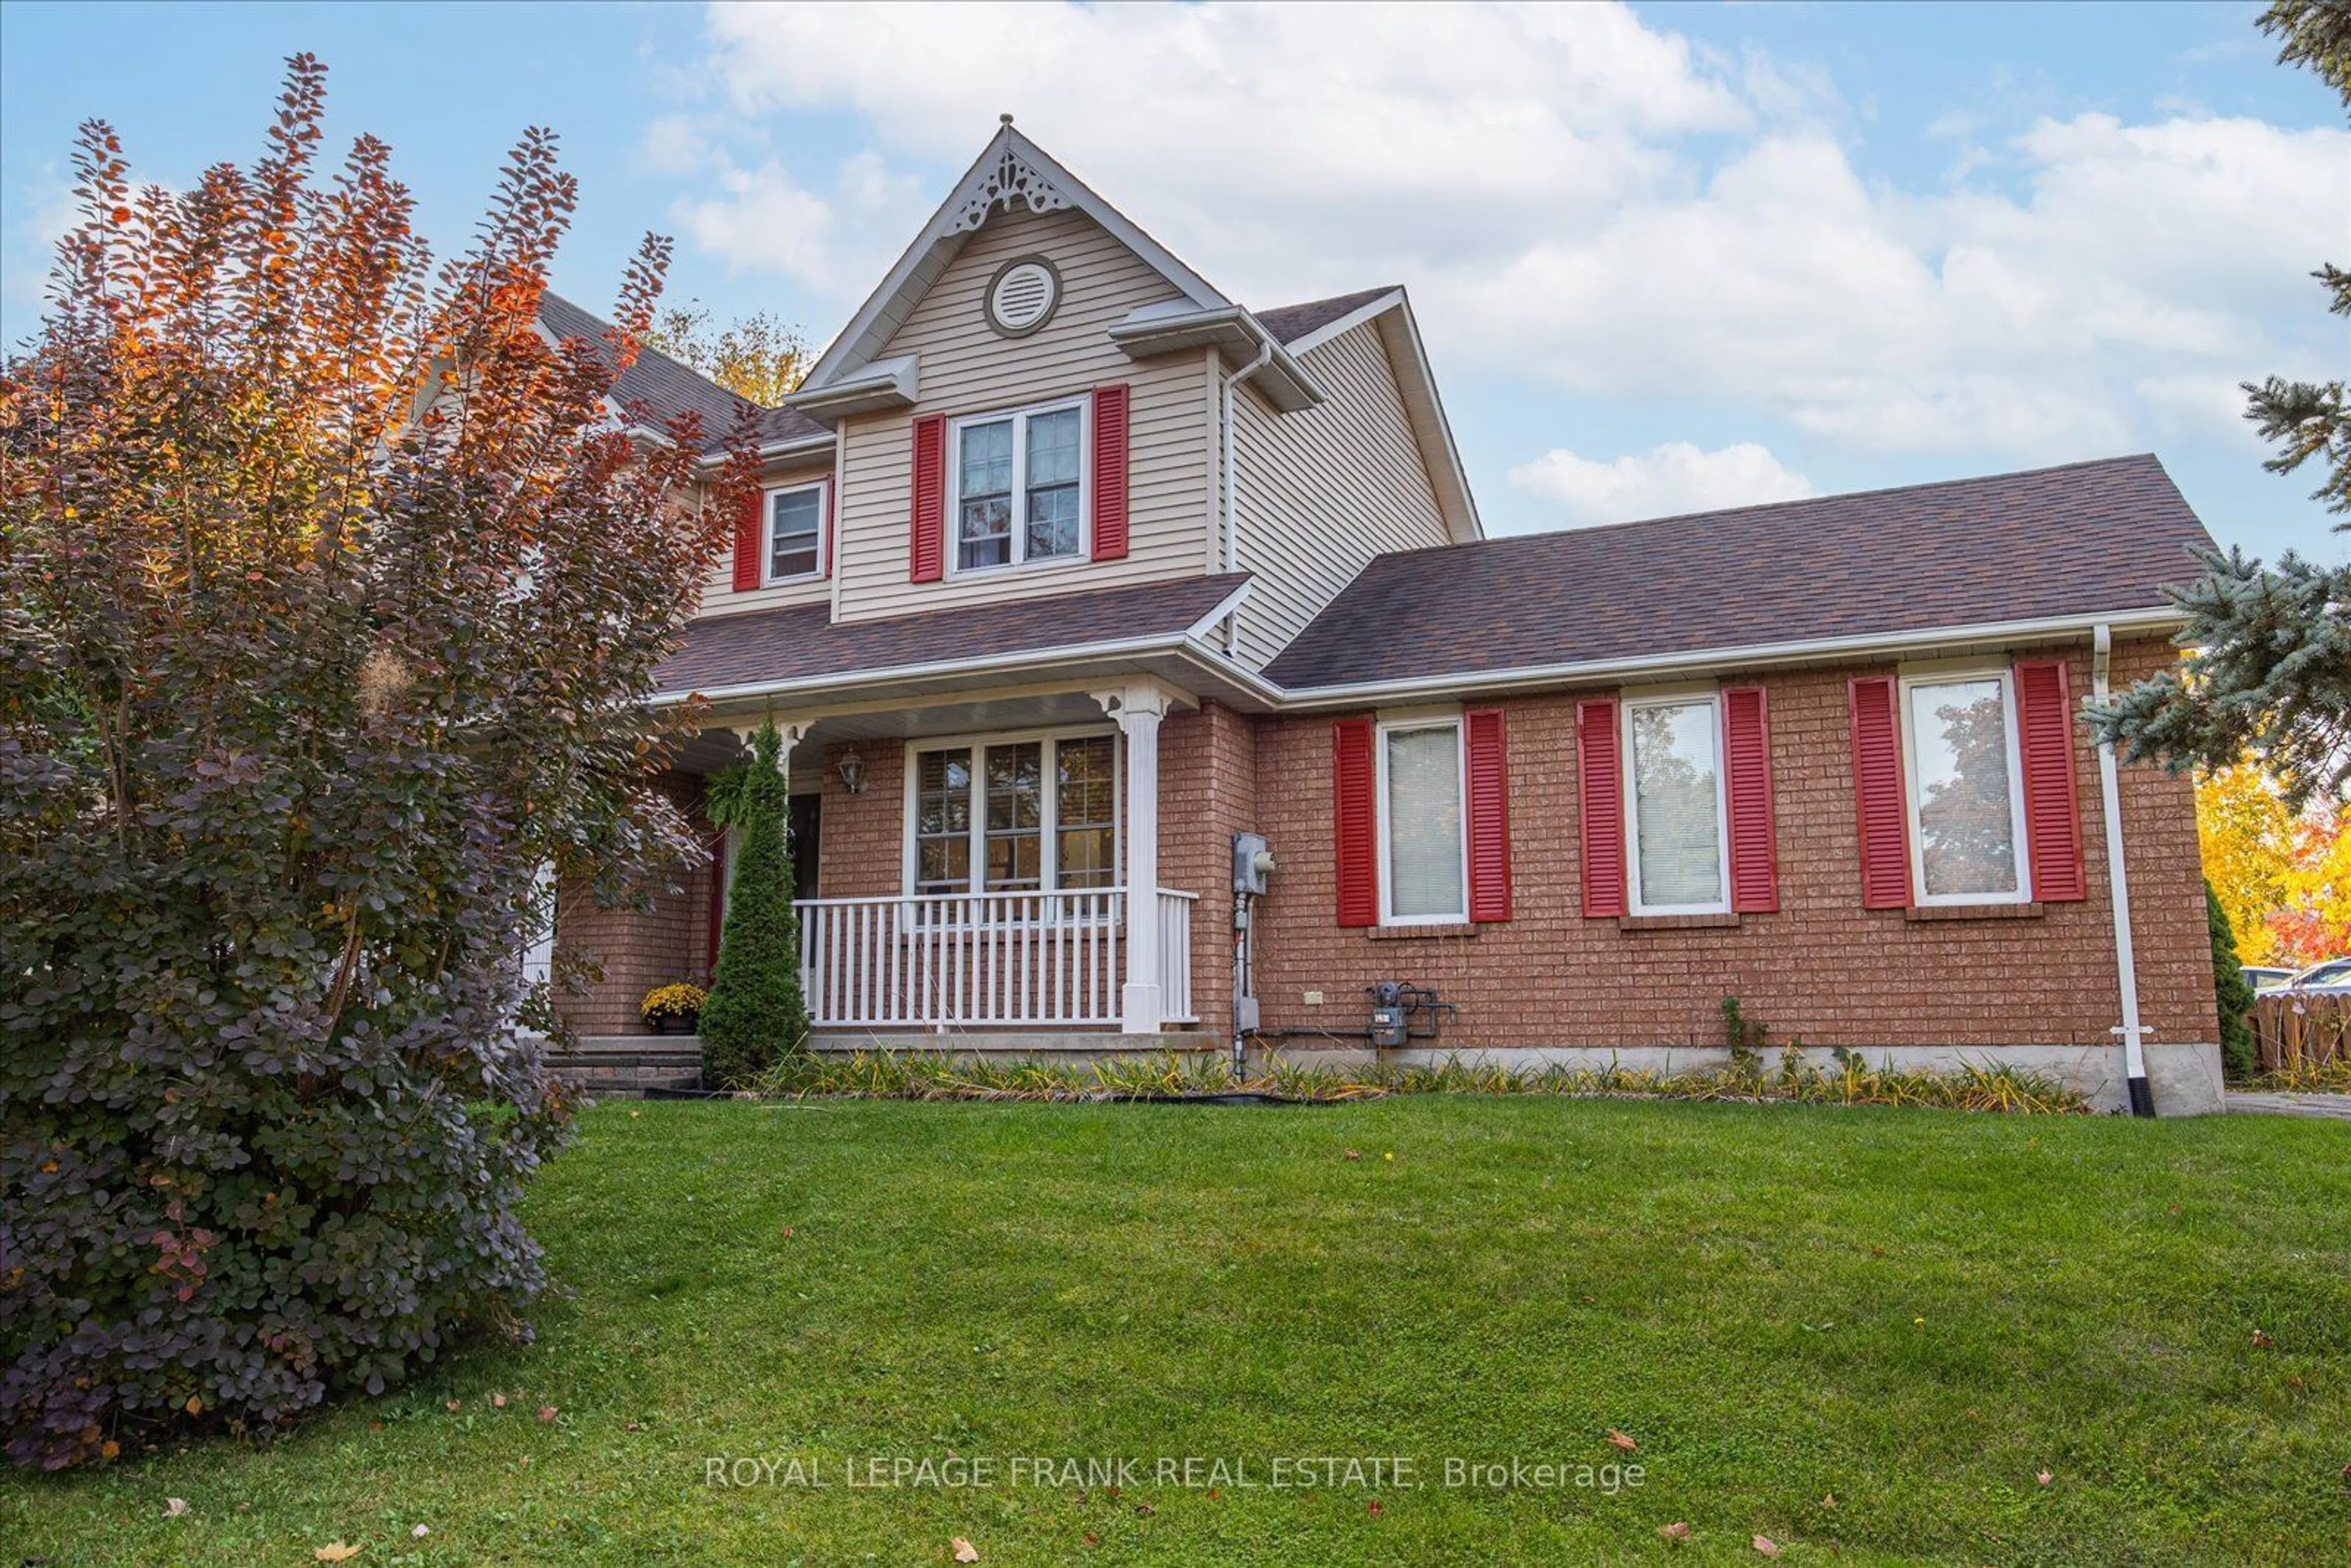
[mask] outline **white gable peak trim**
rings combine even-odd
[[[1198,309],[1229,306],[1232,302],[1007,122],[998,132],[810,372],[791,405],[843,380],[859,377],[975,232],[998,207],[1039,213],[1074,210],[1089,217],[1162,276]]]

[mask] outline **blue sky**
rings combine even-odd
[[[1008,109],[1042,144],[1228,291],[1262,307],[1391,281],[1411,287],[1489,530],[1518,531],[2155,449],[2222,541],[2344,559],[2305,479],[2266,476],[2233,383],[2266,373],[2340,374],[2351,347],[2306,272],[2351,250],[2351,142],[2338,102],[2309,74],[2277,68],[2247,5],[1590,6],[1525,13],[1479,7],[1260,10],[1233,6],[983,9],[496,5],[0,5],[0,329],[15,342],[37,323],[47,245],[65,219],[69,139],[87,115],[114,122],[141,177],[183,186],[208,162],[254,157],[286,54],[308,48],[329,62],[332,133],[383,135],[444,250],[460,239],[521,126],[558,128],[583,198],[558,287],[596,308],[646,228],[679,235],[671,290],[726,314],[772,309],[820,341],[837,328]]]

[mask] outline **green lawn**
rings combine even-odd
[[[1760,1563],[1750,1539],[1767,1534],[1792,1563],[2337,1563],[2351,1547],[2351,1128],[2255,1116],[2167,1124],[1778,1106],[1422,1097],[1297,1109],[870,1103],[606,1105],[543,1179],[531,1216],[567,1294],[542,1308],[536,1348],[475,1352],[414,1389],[342,1408],[266,1450],[214,1442],[63,1479],[0,1476],[0,1561],[307,1563],[326,1542],[364,1542],[358,1568],[405,1563],[946,1562],[958,1535],[987,1563],[1552,1562],[1666,1556],[1659,1526],[1689,1524],[1678,1560]],[[1419,1486],[1270,1486],[1277,1459],[1404,1456]],[[843,1464],[949,1457],[992,1466],[989,1487],[848,1488]],[[1023,1457],[1134,1458],[1144,1475],[1117,1492],[1013,1473]],[[825,1485],[705,1486],[708,1458],[813,1463]],[[1446,1486],[1445,1461],[1510,1462],[1567,1467],[1513,1490]],[[1190,1489],[1150,1475],[1161,1456],[1228,1463]],[[1645,1467],[1639,1487],[1596,1485],[1611,1460]]]

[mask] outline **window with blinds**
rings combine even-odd
[[[1458,719],[1381,726],[1378,752],[1382,839],[1385,852],[1381,887],[1383,920],[1392,924],[1468,921],[1460,727]]]
[[[1011,738],[921,749],[915,752],[911,816],[913,891],[918,894],[1002,893],[1107,888],[1118,886],[1118,746],[1114,735],[1091,734]]]

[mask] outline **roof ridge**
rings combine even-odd
[[[640,360],[649,356],[697,380],[720,396],[736,399],[762,413],[775,412],[778,405],[762,404],[720,383],[705,373],[641,340],[636,350]],[[565,308],[576,312],[606,332],[616,330],[614,324],[550,287],[542,288],[542,298],[552,298]]]
[[[1566,536],[1585,536],[1683,522],[1778,511],[1836,502],[1952,489],[1996,482],[2148,461],[2161,468],[2160,456],[2151,452],[2139,452],[2016,470],[1826,494],[1576,527],[1545,528],[1405,550],[1384,552],[1374,559],[1507,544]]]

